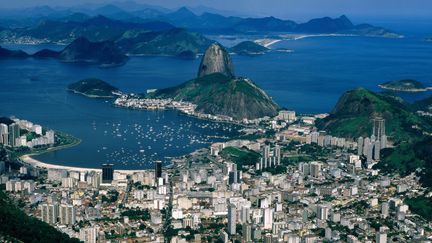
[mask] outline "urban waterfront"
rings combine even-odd
[[[48,127],[69,133],[83,141],[78,146],[41,155],[34,157],[45,162],[65,165],[96,168],[105,162],[113,162],[120,169],[136,169],[149,168],[153,159],[161,159],[167,163],[170,157],[187,154],[199,148],[207,147],[209,142],[217,142],[239,134],[233,126],[225,124],[216,124],[182,115],[175,111],[149,111],[121,109],[112,106],[112,101],[100,99],[90,99],[68,92],[66,88],[68,84],[84,78],[98,77],[126,92],[135,93],[144,92],[148,89],[169,87],[194,77],[200,60],[185,60],[168,57],[130,57],[130,61],[125,65],[117,68],[103,69],[94,66],[62,63],[52,59],[0,60],[0,83],[5,89],[0,90],[0,112],[4,115],[28,119]],[[374,90],[379,91],[378,84],[386,81],[407,78],[412,78],[431,84],[428,70],[432,64],[432,44],[422,41],[421,37],[409,37],[402,39],[392,39],[357,37],[315,37],[292,41],[281,41],[272,47],[293,49],[293,53],[279,52],[271,52],[265,55],[253,57],[233,55],[237,75],[249,77],[271,95],[275,101],[283,107],[307,114],[330,112],[340,95],[344,91],[361,86]],[[47,46],[5,45],[5,47],[25,50],[31,52],[44,48],[62,49],[62,46]],[[398,94],[409,101],[427,97],[431,92]]]
[[[32,8],[44,0],[38,0],[22,4],[28,8],[7,9],[0,4],[0,193],[0,242],[63,243],[118,243],[122,242],[181,243],[348,243],[431,242],[432,238],[432,66],[432,27],[428,5],[424,1],[382,0],[379,5],[370,0],[339,3],[317,0],[313,4],[290,0],[216,1],[208,2],[212,7],[232,10],[230,17],[209,6],[191,7],[191,1],[173,0],[158,2],[159,6],[148,5],[152,1],[139,0],[97,4],[94,0],[77,0],[70,4],[84,3],[81,7],[69,7],[65,0]],[[308,19],[313,12],[315,17],[306,22],[288,19],[293,10],[300,19]],[[169,2],[178,2],[185,7],[171,9]],[[18,7],[18,3],[10,2],[6,7]]]

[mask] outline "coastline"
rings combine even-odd
[[[251,125],[240,122],[242,121],[236,120],[230,120],[232,121],[226,120],[219,120],[206,117],[201,117],[197,115],[191,114],[178,109],[173,108],[157,109],[149,109],[133,107],[127,107],[119,105],[112,105],[117,108],[124,109],[136,110],[153,111],[159,111],[164,112],[162,111],[170,110],[178,112],[178,114],[194,118],[199,120],[212,122],[217,123],[223,123],[233,125],[235,125],[248,128],[252,127]],[[205,114],[208,115],[210,114]]]
[[[283,40],[281,39],[258,39],[254,41],[257,44],[264,46],[264,47],[268,48],[277,43]]]
[[[78,94],[89,98],[100,99],[113,99],[117,97],[113,95],[112,96],[108,96],[92,95],[84,93],[71,89],[66,89],[69,91],[75,94]]]
[[[427,87],[419,89],[404,89],[388,87],[384,85],[380,84],[381,85],[378,85],[381,89],[393,91],[398,92],[416,93],[431,91],[432,89],[432,87]]]
[[[49,163],[36,159],[31,156],[39,155],[56,151],[68,148],[73,147],[80,144],[82,140],[77,138],[75,138],[77,142],[59,146],[50,148],[40,151],[35,151],[28,154],[25,154],[18,157],[21,163],[29,165],[35,168],[42,169],[61,169],[69,171],[82,172],[102,172],[102,169],[82,167],[69,166],[63,165],[58,165]],[[233,121],[219,121],[208,118],[200,117],[190,114],[181,111],[176,109],[171,109],[177,112],[181,115],[192,117],[196,119],[210,121],[208,122],[224,123],[228,124],[235,125],[245,128],[250,127],[245,124],[241,123],[237,123]],[[127,175],[131,175],[137,173],[148,171],[149,169],[132,170],[126,169],[115,169],[116,172]],[[134,109],[138,109],[140,108],[125,107],[117,106],[119,108]],[[167,167],[172,165],[170,163]],[[184,156],[184,154],[179,156]]]
[[[353,37],[358,36],[360,35],[352,34],[339,34],[335,33],[333,34],[286,34],[280,35],[281,39],[261,39],[255,40],[255,43],[259,44],[267,48],[269,48],[273,45],[279,42],[289,40],[299,40],[308,38],[321,37]]]
[[[19,156],[18,158],[21,163],[29,165],[35,168],[42,169],[61,169],[69,171],[82,172],[102,172],[102,169],[92,168],[80,167],[60,165],[53,164],[44,162],[40,160],[36,159],[31,156],[39,155],[56,151],[76,146],[80,144],[82,140],[74,137],[76,140],[76,142],[68,144],[50,148],[40,151],[36,151],[26,154]],[[150,169],[133,170],[117,169],[114,171],[127,175],[131,175],[135,173],[144,172]],[[56,131],[58,133],[64,133]],[[166,165],[169,166],[171,165]]]
[[[360,35],[350,34],[339,34],[333,33],[335,34],[308,34],[298,35],[288,36],[287,40],[299,40],[308,38],[321,37],[353,37],[358,36]]]
[[[31,154],[27,155],[24,155],[20,157],[20,161],[21,160],[25,163],[34,166],[35,168],[46,169],[62,169],[70,171],[83,172],[92,172],[92,171],[96,172],[100,172],[103,170],[101,169],[90,168],[76,167],[59,165],[49,164],[38,160],[31,157]],[[117,172],[121,172],[119,173],[130,175],[135,173],[142,172],[146,171],[147,170],[114,170]]]

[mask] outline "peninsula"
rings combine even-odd
[[[175,109],[188,115],[194,116],[199,118],[220,121],[227,121],[239,123],[246,123],[268,117],[273,117],[278,114],[279,106],[265,92],[249,79],[235,76],[234,69],[230,56],[226,49],[219,44],[216,43],[209,46],[202,59],[198,71],[197,78],[185,82],[177,86],[173,87],[156,90],[150,90],[144,94],[124,94],[116,88],[101,80],[97,79],[86,79],[69,85],[68,89],[76,93],[80,94],[93,98],[112,98],[117,97],[114,102],[114,106],[138,109],[158,110],[163,109]]]
[[[279,107],[267,94],[249,79],[235,76],[231,59],[227,51],[219,44],[214,43],[206,51],[202,59],[196,79],[193,79],[174,87],[158,90],[152,93],[145,95],[145,98],[170,99],[177,101],[185,101],[196,105],[195,111],[201,113],[233,118],[233,120],[241,120],[246,119],[250,120],[262,118],[266,116],[271,117],[276,115]]]

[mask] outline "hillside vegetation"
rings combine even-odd
[[[432,126],[422,118],[414,113],[410,105],[394,97],[387,95],[373,92],[363,88],[359,88],[347,92],[340,98],[335,107],[327,118],[318,121],[317,125],[319,129],[325,130],[336,136],[355,138],[362,136],[372,136],[372,119],[375,117],[383,117],[386,121],[386,132],[389,137],[397,143],[403,141],[410,141],[417,137],[423,136],[421,130],[430,131]]]
[[[158,90],[153,95],[160,98],[172,98],[176,100],[188,101],[197,104],[197,111],[209,114],[218,115],[224,115],[232,117],[239,120],[244,118],[253,119],[268,116],[273,116],[277,114],[278,106],[265,93],[249,80],[241,78],[235,78],[231,79],[220,73],[215,73],[206,76],[188,81],[178,86],[170,88]]]
[[[221,152],[221,156],[225,159],[232,161],[237,164],[237,169],[240,170],[244,170],[243,166],[255,166],[256,162],[258,162],[261,157],[262,156],[258,153],[254,151],[248,149],[244,147],[243,148],[229,147],[225,147]]]
[[[7,239],[11,239],[12,242],[20,241],[27,243],[48,243],[50,242],[75,243],[81,242],[77,239],[71,238],[67,235],[57,230],[48,224],[33,217],[27,215],[13,204],[4,192],[0,191],[0,235]]]
[[[263,54],[268,51],[269,51],[269,49],[252,41],[243,41],[236,45],[231,48],[230,47],[230,51],[234,52],[240,55],[256,55]]]
[[[120,92],[117,88],[102,80],[93,78],[89,78],[91,79],[87,79],[81,80],[75,83],[69,84],[68,89],[72,91],[86,96],[93,97],[100,97],[111,98],[115,97],[117,92]]]

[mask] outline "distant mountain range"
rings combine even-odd
[[[111,41],[124,53],[138,55],[181,55],[185,52],[191,52],[195,55],[203,51],[213,42],[200,34],[187,31],[185,29],[177,28],[165,22],[157,21],[146,21],[138,23],[132,22],[126,22],[112,19],[102,16],[98,16],[90,18],[78,14],[74,14],[64,19],[58,20],[44,20],[33,26],[24,28],[10,29],[5,29],[0,32],[0,42],[7,43],[62,43],[66,44],[70,43],[76,39],[82,37],[94,42]]]
[[[284,20],[273,17],[255,18],[227,17],[221,15],[209,13],[204,13],[200,15],[196,15],[188,9],[184,7],[176,11],[162,16],[158,19],[172,23],[179,27],[182,27],[203,33],[211,34],[218,33],[225,34],[229,33],[256,34],[280,32],[287,33],[336,34],[334,33],[387,37],[399,37],[399,35],[385,29],[366,24],[355,25],[344,15],[337,18],[324,17],[311,20],[305,23],[297,23],[291,20]]]
[[[128,25],[129,30],[135,28],[158,31],[174,26],[205,34],[262,34],[277,33],[346,34],[387,37],[399,37],[400,35],[386,29],[366,24],[355,25],[344,15],[337,18],[324,17],[311,20],[305,23],[297,23],[291,20],[285,20],[273,17],[251,18],[232,16],[227,17],[218,13],[214,9],[200,8],[199,15],[184,6],[175,11],[146,5],[131,4],[112,4],[95,7],[84,7],[61,9],[55,9],[45,6],[17,11],[0,11],[0,17],[3,27],[8,27],[19,35],[30,34],[28,28],[35,27],[33,23],[44,22],[52,27],[59,27],[50,22],[70,22],[66,28],[79,29],[80,25],[90,26],[87,31],[94,31],[93,18],[101,15],[114,20],[120,20]],[[115,26],[112,35],[118,35],[125,26]],[[57,33],[57,41],[66,39]],[[82,32],[73,32],[75,39]],[[62,27],[58,32],[65,32]],[[16,27],[21,27],[19,32]],[[107,36],[101,35],[101,39]],[[49,34],[54,34],[50,30]],[[50,36],[46,38],[55,38]]]
[[[161,31],[171,29],[175,27],[165,22],[155,21],[144,21],[140,23],[128,22],[112,19],[99,15],[91,18],[85,15],[79,14],[74,14],[58,20],[41,20],[35,25],[29,27],[4,30],[0,33],[0,40],[5,41],[23,38],[38,40],[41,42],[48,42],[69,43],[73,40],[79,37],[85,37],[92,41],[114,40],[120,38],[126,32],[131,30],[152,31]]]

